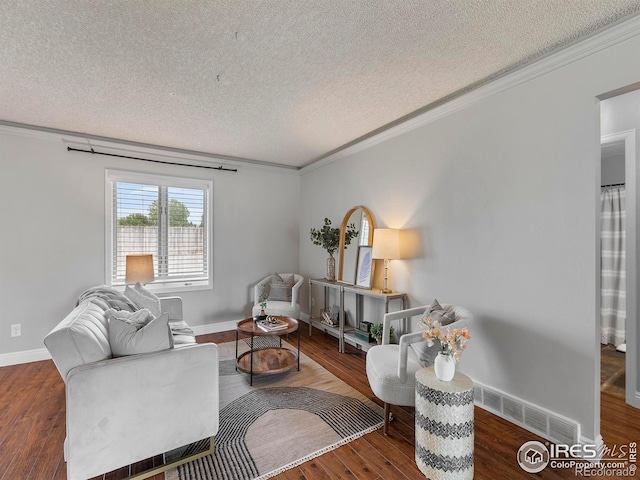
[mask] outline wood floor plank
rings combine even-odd
[[[398,468],[397,460],[389,453],[388,449],[378,450],[367,440],[369,436],[373,436],[374,432],[351,442],[351,446],[358,455],[363,458],[367,458],[371,469],[377,473],[381,478],[402,479],[415,478],[410,473],[408,477],[405,473],[405,468]]]
[[[57,455],[57,464],[54,476],[53,475],[53,480],[67,480],[66,467],[66,463],[64,460],[64,455],[65,454],[61,453]],[[44,459],[40,459],[40,461],[45,461]]]
[[[349,444],[335,450],[335,453],[339,460],[349,468],[349,470],[355,474],[356,478],[363,480],[374,480],[379,477],[370,467],[368,461],[360,456]]]
[[[329,474],[331,479],[340,480],[357,480],[358,478],[354,472],[350,470],[350,468],[343,463],[335,452],[336,451],[330,451],[317,458],[317,463]]]
[[[33,457],[40,458],[55,458],[60,454],[58,445],[63,444],[66,434],[65,416],[64,412],[58,412],[49,432],[38,432],[43,434],[41,441],[42,445],[40,451]],[[45,479],[51,479],[55,477],[56,471],[59,465],[55,462],[38,462],[32,463],[33,468],[29,475],[34,478]]]
[[[304,480],[307,478],[298,466],[288,470],[280,474],[278,474],[276,478],[283,480]]]
[[[298,467],[298,469],[302,475],[301,479],[312,480],[323,480],[332,478],[330,474],[325,470],[316,458],[306,462]]]

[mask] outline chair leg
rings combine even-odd
[[[384,435],[388,435],[388,429],[390,417],[390,404],[389,404],[385,402],[384,405],[384,426],[383,431]]]

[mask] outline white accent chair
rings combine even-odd
[[[389,313],[384,316],[382,344],[374,346],[367,351],[366,362],[366,370],[369,383],[375,396],[384,402],[384,434],[387,435],[390,416],[390,405],[409,406],[415,406],[415,375],[418,370],[427,366],[431,366],[438,352],[438,345],[434,343],[433,347],[426,347],[426,341],[422,336],[422,330],[400,335],[399,344],[389,344],[391,321],[407,318],[407,328],[411,327],[411,317],[421,317],[430,305],[425,305]],[[462,329],[468,327],[472,320],[472,314],[465,308],[447,304],[441,304],[446,311],[453,311],[455,315],[455,321],[445,327]],[[423,342],[422,365],[419,356],[411,345]]]
[[[261,310],[260,301],[260,297],[263,290],[263,286],[269,286],[273,278],[278,275],[285,280],[293,276],[294,283],[291,290],[291,301],[279,300],[267,300],[267,306],[264,313],[271,315],[279,315],[299,319],[301,310],[299,302],[299,290],[304,281],[304,277],[298,274],[290,273],[281,273],[267,276],[254,286],[254,305],[252,309],[252,315],[255,316],[259,315]]]

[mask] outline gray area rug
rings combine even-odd
[[[215,453],[181,466],[166,473],[166,480],[219,480],[266,479],[347,443],[383,426],[383,409],[362,395],[305,355],[301,355],[300,370],[272,376],[254,377],[253,387],[249,386],[248,375],[235,371],[235,342],[220,344],[220,428],[215,440]],[[241,341],[240,352],[248,348]]]

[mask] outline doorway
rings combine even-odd
[[[600,390],[625,399],[626,369],[626,267],[625,263],[626,249],[625,242],[626,238],[625,223],[626,204],[625,165],[625,141],[619,133],[602,138],[601,147],[601,184],[600,201],[601,205],[600,256],[601,307],[600,312]]]
[[[606,222],[612,214],[599,212],[599,230],[602,235],[598,242],[601,252],[599,277],[600,293],[598,324],[600,344],[601,389],[624,396],[626,403],[640,409],[640,398],[637,362],[638,336],[637,311],[637,264],[636,215],[637,209],[636,182],[636,132],[640,127],[640,89],[600,101],[601,123],[601,186],[601,198],[623,203],[621,217],[623,223],[622,232],[614,233],[615,228]],[[610,260],[617,255],[618,273]],[[618,275],[618,283],[609,281],[611,275]],[[614,237],[619,245],[613,247],[609,240]],[[622,191],[622,202],[619,196]]]

